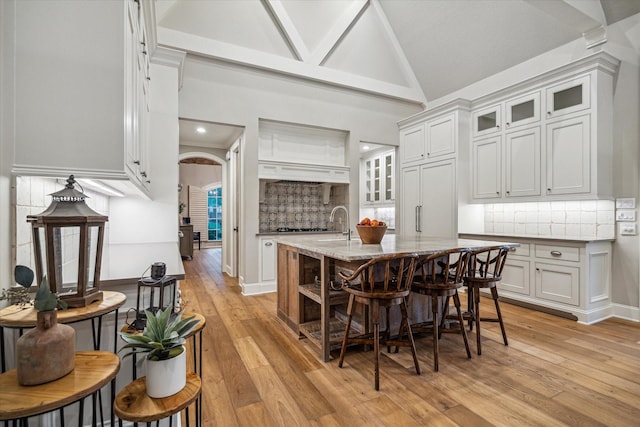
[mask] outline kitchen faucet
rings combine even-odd
[[[348,210],[345,206],[341,205],[338,205],[333,208],[330,214],[329,222],[334,222],[334,217],[337,210],[342,209],[345,211],[347,227],[347,230],[345,234],[348,241],[352,240],[351,239],[351,234],[350,225],[349,214]]]

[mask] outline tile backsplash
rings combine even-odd
[[[484,205],[484,231],[488,233],[501,233],[519,235],[542,236],[568,238],[615,238],[615,202],[610,200],[591,200],[589,201],[565,201],[495,204]]]
[[[337,212],[335,223],[329,222],[330,212],[336,205],[348,205],[348,186],[344,184],[332,184],[328,200],[325,200],[323,184],[293,181],[280,181],[276,182],[265,182],[264,191],[259,207],[259,232],[274,232],[283,227],[299,229],[325,229],[341,231],[342,226],[338,219],[344,220],[344,212]]]

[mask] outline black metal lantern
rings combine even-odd
[[[158,311],[162,311],[169,307],[175,308],[175,301],[177,290],[177,282],[174,276],[165,275],[166,267],[164,263],[158,262],[151,265],[151,277],[143,277],[138,282],[136,310],[136,321],[131,325],[133,329],[139,330],[143,330],[146,325],[146,315],[145,310],[149,311],[154,314]]]
[[[87,196],[74,188],[75,180],[71,174],[64,189],[51,194],[52,201],[48,208],[40,214],[27,216],[27,222],[31,223],[36,267],[36,274],[39,284],[45,274],[52,292],[56,293],[71,307],[83,307],[97,301],[102,301],[103,297],[100,287],[100,275],[105,223],[109,218],[94,211],[85,204]]]

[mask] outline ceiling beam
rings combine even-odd
[[[320,66],[236,45],[210,39],[163,27],[158,27],[158,44],[164,46],[185,51],[193,54],[260,69],[272,71],[305,79],[374,94],[424,105],[425,101],[424,96],[420,87],[407,87]]]
[[[290,18],[280,0],[261,0],[264,6],[275,22],[290,48],[296,57],[303,62],[309,61],[310,55],[304,42],[297,29]]]

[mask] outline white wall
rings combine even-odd
[[[614,198],[639,197],[640,153],[640,65],[640,40],[637,36],[640,32],[640,14],[619,22],[607,28],[607,43],[603,46],[604,50],[622,61],[615,83],[614,102],[614,159]],[[581,58],[592,53],[586,46],[584,40],[579,39],[453,93],[429,103],[428,108],[432,108],[457,98],[474,99],[506,87]],[[612,270],[613,274],[612,301],[617,304],[636,308],[640,306],[640,239],[636,236],[622,236],[618,234],[613,245]]]
[[[258,241],[256,235],[258,231],[258,189],[257,166],[258,119],[266,119],[349,131],[350,198],[350,210],[357,213],[359,202],[358,184],[359,180],[359,141],[367,141],[398,145],[399,136],[396,122],[421,110],[417,105],[327,86],[270,73],[265,73],[236,66],[189,57],[185,64],[183,86],[180,93],[180,117],[231,124],[245,127],[245,142],[241,149],[244,190],[241,195],[244,208],[240,232],[240,252],[239,280],[248,283],[258,282],[258,272],[254,267],[258,258]],[[357,215],[351,215],[354,226],[357,221]]]

